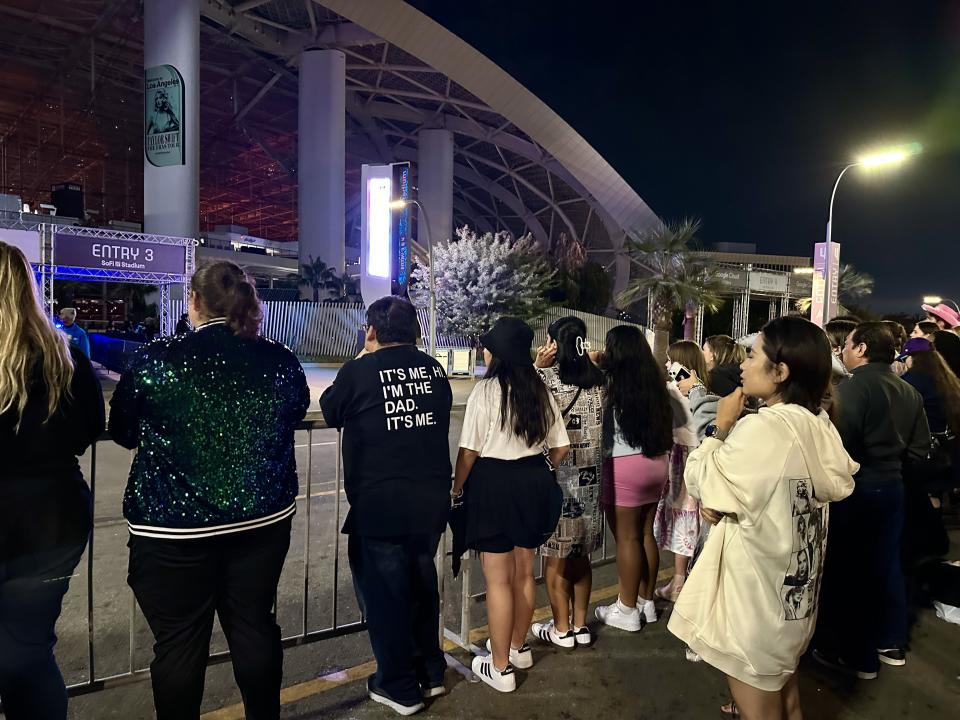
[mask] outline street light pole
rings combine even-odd
[[[832,221],[835,198],[840,182],[846,172],[853,167],[858,166],[862,162],[854,162],[845,166],[838,175],[831,194],[826,231],[826,238],[825,255],[823,268],[823,294],[821,307],[821,317],[811,317],[813,321],[822,327],[832,318],[829,317],[833,284],[832,243]]]
[[[838,176],[834,185],[830,201],[827,227],[826,240],[828,247],[832,241],[832,221],[834,202],[837,189],[844,174],[851,168],[860,165],[860,162],[854,162],[845,166]]]

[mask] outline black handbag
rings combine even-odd
[[[953,460],[956,449],[957,437],[948,429],[944,432],[931,434],[931,446],[924,464],[926,471],[936,473],[945,472],[953,466]]]

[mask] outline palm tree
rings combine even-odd
[[[851,264],[841,265],[838,281],[838,299],[848,301],[870,296],[874,288],[874,279],[868,274],[857,271]],[[798,311],[804,314],[808,314],[812,306],[812,297],[805,297],[797,300],[796,305]],[[838,303],[837,313],[841,315],[851,314],[849,309]]]
[[[310,254],[309,263],[301,264],[300,276],[298,282],[299,286],[307,286],[313,288],[313,302],[319,302],[319,294],[321,290],[337,289],[339,279],[335,269],[319,259],[315,259]]]
[[[636,270],[638,275],[631,278],[629,286],[617,297],[621,305],[628,305],[649,297],[650,304],[648,314],[655,333],[654,356],[664,361],[672,327],[672,318],[674,310],[683,310],[685,314],[685,325],[689,328],[693,318],[693,311],[698,305],[711,312],[718,310],[723,301],[720,295],[722,284],[716,277],[714,268],[695,251],[700,224],[698,220],[687,219],[677,224],[661,224],[640,238],[628,240],[625,248],[631,263],[631,271]]]

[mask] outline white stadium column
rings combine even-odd
[[[443,129],[425,129],[420,131],[418,137],[417,198],[425,209],[430,225],[430,231],[434,243],[444,243],[453,236],[453,185],[454,153],[453,132]],[[419,242],[423,243],[425,238],[419,237]]]
[[[144,128],[144,232],[186,237],[199,237],[199,0],[144,0],[144,61],[145,83]]]
[[[301,263],[309,263],[309,256],[321,260],[340,274],[344,273],[345,253],[344,233],[345,229],[345,54],[336,50],[307,50],[301,56],[299,79],[299,132],[298,145],[299,221],[299,258]]]

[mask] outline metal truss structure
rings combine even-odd
[[[45,224],[38,225],[41,262],[37,269],[41,279],[41,290],[46,312],[52,316],[54,311],[54,282],[56,278],[92,282],[114,282],[160,286],[160,300],[158,307],[160,335],[172,334],[176,320],[171,314],[171,286],[178,285],[182,286],[184,299],[188,296],[188,283],[195,266],[195,240],[188,238],[145,234],[75,226]],[[185,274],[172,274],[115,269],[104,269],[66,266],[57,264],[56,257],[57,237],[71,235],[132,242],[181,246],[186,249]]]
[[[248,226],[250,233],[283,241],[297,238],[297,152],[298,62],[304,48],[338,48],[347,56],[347,244],[359,246],[359,165],[417,159],[417,134],[423,128],[447,128],[455,137],[454,221],[485,231],[530,232],[547,247],[564,235],[583,244],[594,259],[618,270],[618,281],[624,282],[629,264],[615,259],[628,233],[640,233],[658,222],[656,215],[599,154],[553,111],[487,58],[401,0],[201,0],[201,221],[204,228],[226,223]],[[83,183],[88,204],[105,219],[142,220],[142,8],[137,0],[73,0],[69,3],[11,0],[0,5],[0,192],[16,192],[29,202],[40,202],[52,182],[72,180]]]

